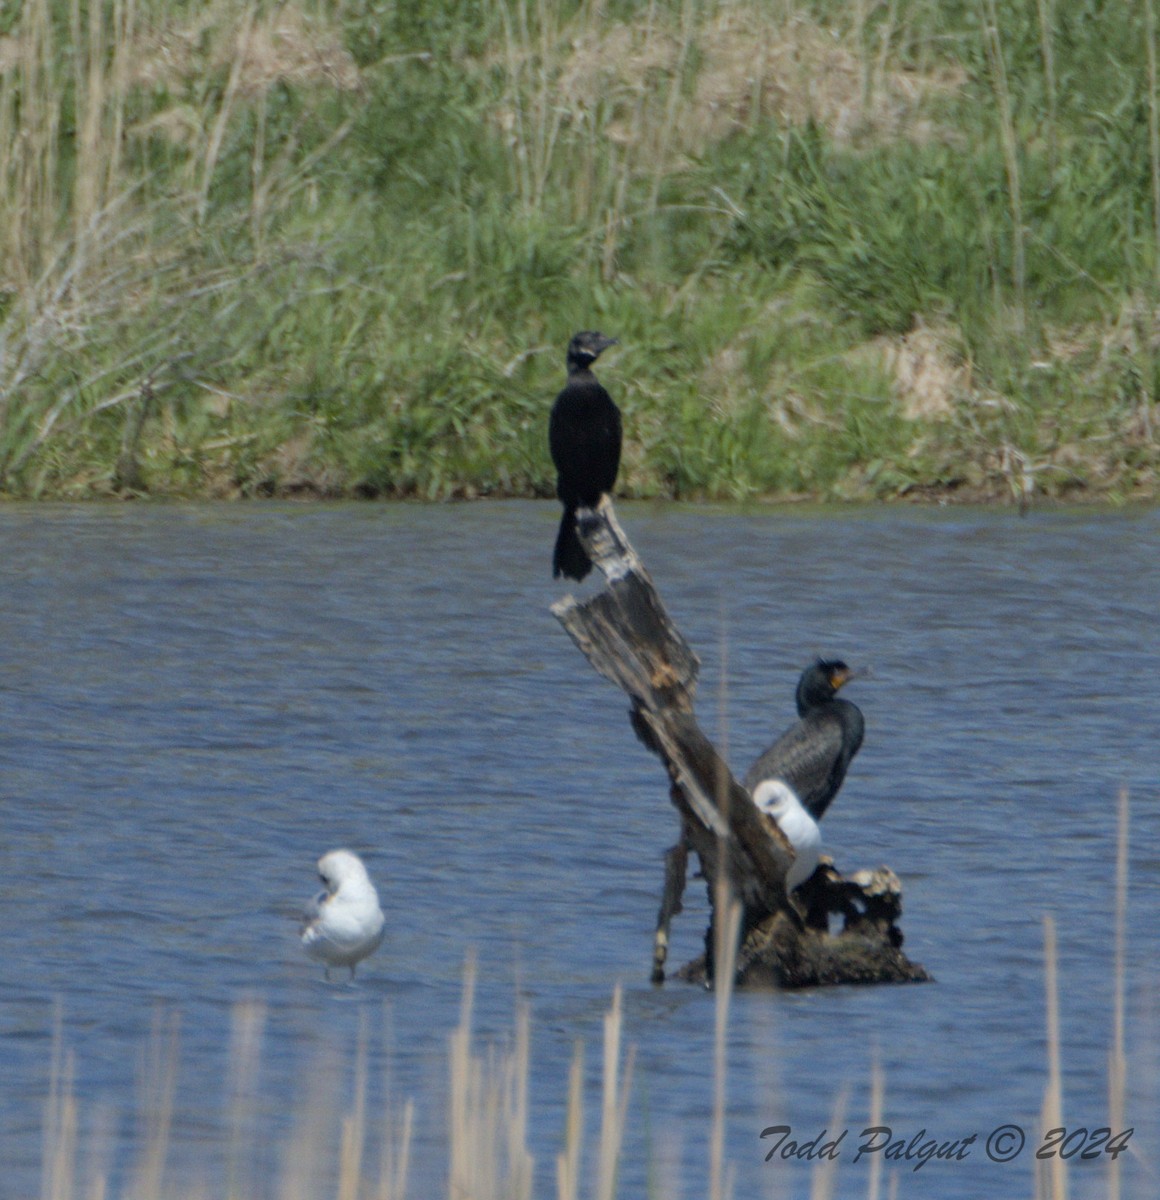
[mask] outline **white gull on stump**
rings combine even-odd
[[[763,780],[753,792],[753,801],[765,815],[774,820],[793,848],[796,857],[785,878],[785,889],[788,894],[811,876],[818,865],[821,849],[821,836],[818,824],[804,807],[795,792],[780,779]]]

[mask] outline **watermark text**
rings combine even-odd
[[[979,1147],[990,1162],[1003,1163],[1014,1161],[1027,1149],[1028,1137],[1021,1126],[1005,1122],[983,1135],[977,1131],[950,1139],[931,1135],[925,1127],[913,1133],[899,1133],[887,1125],[868,1126],[855,1135],[849,1128],[832,1133],[825,1128],[813,1134],[796,1134],[791,1125],[770,1125],[759,1136],[769,1144],[765,1162],[837,1160],[846,1152],[854,1163],[876,1155],[896,1165],[910,1165],[915,1173],[932,1161],[963,1162]],[[1110,1156],[1113,1160],[1126,1149],[1134,1128],[1115,1133],[1110,1127],[1080,1128],[1057,1128],[1046,1131],[1034,1149],[1035,1157],[1089,1160]]]

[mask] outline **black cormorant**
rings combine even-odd
[[[616,340],[593,330],[575,333],[567,349],[568,381],[555,400],[549,420],[549,447],[557,472],[557,494],[564,507],[553,557],[553,576],[582,580],[591,569],[592,564],[577,535],[575,517],[577,507],[595,507],[602,494],[611,492],[618,471],[622,439],[621,413],[591,370],[592,363]]]
[[[798,684],[796,698],[799,721],[779,737],[756,761],[745,777],[745,786],[751,793],[762,780],[779,779],[790,785],[814,819],[820,819],[840,788],[851,760],[862,744],[865,720],[854,703],[836,697],[836,693],[854,674],[842,661],[819,659],[804,670]]]

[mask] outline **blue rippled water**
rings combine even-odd
[[[179,1024],[179,1064],[167,1178],[178,1192],[221,1188],[229,1163],[231,1024],[240,1001],[261,1001],[266,1016],[252,1137],[257,1195],[281,1195],[285,1143],[330,1052],[349,1056],[362,1028],[369,1030],[373,1095],[416,1098],[411,1196],[444,1195],[447,1043],[458,1016],[465,956],[479,961],[475,1022],[481,1044],[510,1042],[517,995],[529,1002],[532,1023],[531,1126],[538,1195],[553,1196],[573,1042],[587,1045],[588,1145],[598,1137],[601,1021],[619,981],[635,1060],[620,1195],[705,1195],[712,1086],[713,997],[693,987],[646,983],[664,851],[677,833],[662,768],[632,737],[623,699],[593,673],[549,614],[553,503],[451,505],[0,507],[0,863],[0,1149],[6,1196],[37,1196],[55,1022],[75,1064],[82,1167],[107,1170],[114,1196],[127,1187],[146,1130],[149,1029]],[[1054,914],[1059,931],[1065,1118],[1070,1127],[1107,1125],[1107,1055],[1111,1033],[1116,792],[1127,785],[1132,801],[1128,992],[1130,1195],[1154,1195],[1158,1156],[1157,949],[1160,938],[1160,670],[1158,513],[759,510],[621,505],[621,516],[677,622],[702,657],[701,718],[739,773],[791,718],[796,675],[814,653],[834,654],[870,671],[847,692],[866,713],[867,741],[822,829],[842,868],[890,864],[904,881],[906,950],[938,977],[936,985],[735,996],[730,1026],[727,1152],[738,1196],[808,1194],[810,1163],[763,1162],[762,1128],[785,1122],[804,1138],[846,1127],[837,1195],[866,1195],[868,1162],[854,1163],[857,1135],[868,1124],[871,1063],[885,1071],[884,1122],[899,1134],[955,1139],[1010,1123],[1036,1129],[1046,1081],[1042,915]],[[314,859],[338,844],[363,853],[389,913],[388,939],[351,988],[326,984],[296,944],[297,911],[315,889]],[[1015,1161],[894,1162],[900,1196],[1032,1195],[1032,1148]],[[698,954],[708,907],[696,882],[675,928],[673,962]],[[1072,1196],[1104,1194],[1104,1164],[1072,1162]]]

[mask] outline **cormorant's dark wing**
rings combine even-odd
[[[848,761],[841,766],[841,775],[834,779],[835,770],[843,757],[843,729],[841,720],[834,712],[810,712],[779,737],[755,762],[745,777],[744,786],[751,792],[764,779],[776,778],[785,782],[794,790],[803,805],[816,819],[824,811],[840,785]]]

